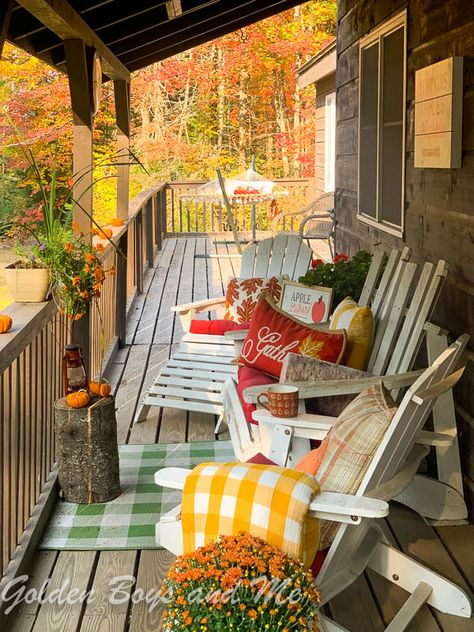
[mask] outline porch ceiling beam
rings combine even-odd
[[[20,5],[39,20],[48,28],[63,40],[82,39],[86,45],[95,49],[102,60],[104,72],[109,78],[129,80],[131,75],[128,70],[71,6],[66,0],[16,0]]]
[[[8,0],[0,5],[0,59],[3,51],[3,46],[6,39],[11,16],[13,3],[12,0]]]

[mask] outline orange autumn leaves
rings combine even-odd
[[[264,292],[271,298],[273,302],[278,303],[281,295],[281,277],[273,277],[267,280],[259,277],[254,277],[246,279],[232,278],[227,286],[225,307],[226,311],[224,317],[225,320],[232,320],[239,323],[248,323],[252,318],[260,295]]]

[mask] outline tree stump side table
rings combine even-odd
[[[102,398],[93,398],[89,406],[78,409],[70,408],[63,397],[55,402],[56,451],[59,473],[59,482],[65,501],[75,503],[86,504],[107,502],[120,495],[119,465],[115,403],[112,397]]]

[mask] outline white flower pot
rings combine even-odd
[[[37,303],[45,301],[48,293],[50,281],[50,274],[48,269],[44,268],[31,269],[15,267],[18,261],[9,265],[4,268],[4,274],[5,282],[14,300],[19,303]]]

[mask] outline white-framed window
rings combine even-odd
[[[324,185],[325,192],[330,192],[335,190],[335,156],[336,134],[336,93],[334,92],[325,96],[325,138]]]
[[[404,218],[405,112],[406,108],[406,11],[392,18],[359,41],[359,111],[358,218],[362,221],[398,236],[403,237]]]

